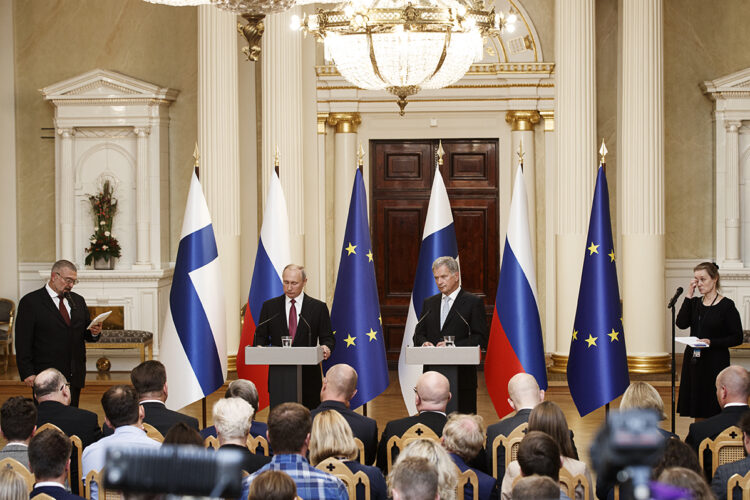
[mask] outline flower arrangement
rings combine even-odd
[[[108,179],[102,183],[102,189],[96,195],[89,195],[89,200],[95,221],[94,233],[90,239],[90,247],[85,250],[88,254],[85,260],[87,265],[99,259],[103,259],[108,262],[112,259],[121,257],[121,248],[119,242],[112,234],[112,228],[114,216],[117,211],[117,201],[113,196],[113,189],[111,181]]]

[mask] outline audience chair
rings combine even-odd
[[[91,500],[91,485],[94,481],[98,487],[98,500],[122,500],[123,496],[119,491],[108,490],[104,488],[102,479],[103,475],[101,471],[91,470],[85,477],[85,499]]]
[[[465,487],[467,484],[471,484],[473,493],[472,498],[474,500],[479,500],[479,486],[477,474],[473,470],[469,469],[463,472],[462,472],[456,467],[458,474],[457,490],[456,491],[458,500],[470,500],[465,498]]]
[[[576,490],[582,491],[582,495],[578,495],[578,498],[583,498],[585,499],[590,498],[589,494],[591,487],[588,480],[583,474],[579,474],[572,476],[568,470],[562,467],[561,467],[559,475],[559,482],[566,490],[569,498],[574,499],[577,497]]]
[[[745,500],[750,499],[750,471],[743,476],[739,474],[735,474],[729,478],[727,485],[727,499],[732,499],[735,487],[740,487],[742,494],[742,499]]]
[[[72,475],[72,466],[68,470],[68,485],[72,485],[75,480],[78,484],[78,490],[80,494],[84,491],[83,480],[81,476],[82,464],[82,451],[83,447],[81,439],[77,435],[72,435],[68,437],[72,441],[74,455],[70,460],[74,460],[77,465],[77,477],[73,478]],[[53,429],[63,434],[65,433],[57,426],[51,423],[45,423],[36,430],[37,433],[46,429]]]
[[[346,486],[348,491],[348,495],[351,500],[370,500],[370,483],[369,479],[365,473],[361,471],[354,473],[342,462],[332,457],[321,461],[315,468],[335,476],[342,480]],[[363,485],[364,493],[364,498],[357,497],[357,488],[359,484]]]
[[[706,438],[700,444],[698,450],[698,456],[701,469],[708,473],[704,459],[704,455],[706,450],[710,451],[711,457],[711,466],[709,478],[712,478],[718,466],[740,460],[745,458],[745,451],[743,443],[743,434],[740,428],[736,426],[731,426],[723,431],[714,439]]]
[[[12,458],[8,457],[0,460],[0,469],[10,468],[21,475],[26,483],[29,494],[33,489],[35,481],[34,476],[23,464]]]
[[[32,500],[56,500],[51,496],[45,493],[40,493],[29,499]]]
[[[257,454],[258,448],[261,448],[264,456],[270,456],[270,449],[267,441],[264,437],[260,436],[256,436],[248,435],[247,442],[247,448],[252,452]]]
[[[149,438],[153,439],[161,443],[164,441],[164,436],[154,427],[144,422],[142,425],[144,430]]]
[[[493,441],[491,446],[492,468],[492,473],[493,477],[498,478],[497,449],[502,445],[505,451],[505,461],[503,471],[507,470],[507,468],[512,461],[516,460],[519,445],[526,433],[528,427],[528,423],[522,423],[506,436],[502,435],[498,435]]]
[[[2,347],[5,353],[3,373],[7,372],[10,357],[12,352],[13,340],[13,329],[15,313],[15,304],[12,300],[4,298],[0,298],[0,347]]]
[[[204,446],[207,448],[212,448],[215,450],[219,449],[220,445],[219,444],[218,438],[214,436],[209,436],[205,438],[204,442]]]
[[[355,437],[354,440],[358,450],[358,459],[361,464],[366,465],[365,450],[364,444],[360,439]]]
[[[394,436],[390,437],[386,445],[387,465],[388,472],[392,469],[393,459],[392,449],[395,445],[399,452],[411,441],[417,439],[431,439],[437,441],[441,440],[433,430],[424,424],[418,423],[409,428],[400,436]]]

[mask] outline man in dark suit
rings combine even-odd
[[[699,444],[706,438],[713,439],[724,430],[737,424],[743,415],[749,408],[747,403],[750,396],[750,373],[740,366],[731,365],[720,372],[716,379],[717,398],[722,410],[719,414],[702,421],[691,424],[685,442],[692,447],[698,453]],[[710,477],[710,468],[707,473],[707,477]],[[710,467],[710,460],[707,461]]]
[[[70,381],[71,406],[78,407],[80,392],[85,383],[86,365],[85,341],[98,341],[102,324],[93,325],[89,330],[90,316],[84,297],[70,291],[78,281],[76,265],[66,260],[60,260],[53,265],[49,282],[43,287],[24,296],[19,303],[17,319],[15,324],[16,338],[17,365],[20,377],[28,387],[32,387],[36,375],[46,368],[57,368]]]
[[[454,336],[456,346],[487,346],[488,333],[485,309],[481,298],[460,288],[459,263],[449,255],[437,259],[433,262],[432,269],[436,285],[441,292],[424,300],[421,317],[416,326],[413,338],[414,346],[445,346],[444,336]],[[476,393],[477,383],[476,366],[467,365],[458,367],[458,387],[452,389],[458,399],[457,408],[460,413],[476,413]],[[426,366],[423,371],[440,371],[440,367]]]
[[[719,466],[716,470],[711,483],[711,488],[718,500],[727,500],[727,484],[729,479],[735,474],[743,476],[750,471],[750,456],[740,460]],[[743,442],[746,453],[750,453],[750,412],[746,412],[742,417],[738,425],[742,429],[743,435]],[[742,492],[737,488],[733,493],[732,498],[735,500],[742,500]]]
[[[447,404],[451,397],[449,382],[445,376],[435,371],[424,372],[420,377],[414,390],[416,407],[419,414],[388,422],[383,432],[378,447],[377,466],[387,475],[387,454],[390,450],[393,464],[398,454],[398,449],[387,450],[387,442],[393,436],[400,436],[413,425],[420,423],[432,429],[438,436],[442,436],[442,431],[447,419],[445,412]]]
[[[41,493],[49,495],[57,500],[77,500],[83,498],[67,491],[65,486],[72,448],[70,438],[54,429],[47,429],[36,434],[29,444],[29,453],[30,469],[34,474],[37,481],[30,495],[30,499]]]
[[[536,380],[531,374],[521,372],[513,376],[508,383],[509,403],[512,408],[516,410],[515,414],[487,427],[486,450],[487,472],[492,472],[492,444],[499,435],[507,436],[518,426],[528,422],[529,416],[533,408],[544,400],[544,391],[540,389]],[[505,472],[505,451],[502,445],[497,449],[498,479],[501,483]]]
[[[326,304],[303,293],[307,280],[304,267],[289,263],[284,269],[282,275],[284,295],[266,301],[262,307],[254,341],[254,346],[282,346],[282,337],[292,336],[292,347],[315,346],[319,344],[323,347],[324,359],[328,359],[336,343],[331,328],[329,311]],[[302,404],[309,409],[315,408],[320,402],[320,392],[322,384],[321,366],[302,366]],[[285,367],[271,365],[269,369],[268,388],[271,408],[285,401],[283,387],[289,384],[289,379],[284,377]]]
[[[166,435],[170,428],[178,422],[183,422],[197,431],[199,431],[198,419],[166,408],[165,403],[168,397],[168,390],[165,367],[161,362],[154,360],[147,360],[134,368],[130,375],[131,381],[139,396],[139,404],[144,408],[145,414],[143,421],[156,428],[162,435]]]
[[[21,396],[15,396],[6,400],[0,408],[0,428],[3,438],[8,442],[0,451],[0,459],[13,458],[25,466],[29,467],[28,454],[28,444],[36,429],[37,410],[32,400]]]
[[[350,402],[356,393],[358,376],[356,370],[347,364],[336,364],[327,371],[320,394],[321,404],[311,412],[313,419],[319,413],[325,410],[333,410],[341,414],[348,423],[355,438],[359,438],[363,442],[365,450],[365,464],[372,464],[375,459],[377,447],[377,423],[374,419],[358,414],[350,408]]]
[[[479,500],[495,500],[499,498],[500,482],[490,475],[469,465],[483,448],[484,433],[482,416],[459,414],[453,413],[448,419],[443,429],[442,442],[444,447],[449,453],[452,459],[461,472],[472,470],[477,475],[479,492],[478,496]],[[478,497],[468,483],[465,488],[464,498]]]

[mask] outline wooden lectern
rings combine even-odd
[[[274,365],[281,369],[283,382],[275,387],[271,399],[271,406],[286,402],[295,402],[302,403],[302,365],[318,365],[324,358],[322,346],[308,347],[258,347],[246,346],[245,351],[245,364],[250,365]]]
[[[432,365],[439,372],[448,378],[452,396],[448,403],[446,414],[457,410],[458,402],[462,395],[457,391],[458,371],[458,365],[480,365],[480,346],[432,347],[416,347],[406,346],[405,355],[406,364],[421,365]]]

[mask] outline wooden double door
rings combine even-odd
[[[398,361],[418,259],[424,224],[434,177],[439,144],[437,140],[378,141],[370,142],[371,174],[370,192],[371,214],[371,228],[376,259],[375,263],[385,343],[389,362]],[[494,304],[499,269],[498,140],[480,139],[443,140],[444,163],[440,168],[451,204],[457,238],[463,288],[483,297],[489,322]]]

